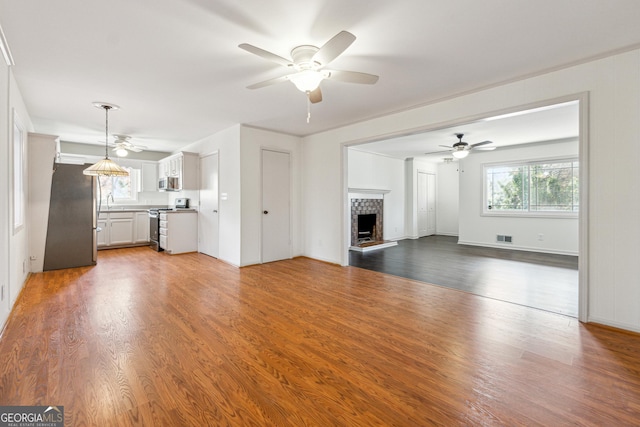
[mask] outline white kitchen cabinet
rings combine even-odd
[[[141,180],[140,191],[144,192],[148,192],[157,191],[158,179],[158,164],[154,162],[143,162],[141,165]]]
[[[133,244],[134,217],[133,212],[122,212],[116,213],[109,213],[109,246],[120,246]]]
[[[193,211],[173,211],[169,212],[162,212],[160,215],[160,230],[159,228],[160,239],[159,243],[161,248],[165,250],[168,254],[174,254],[197,251],[198,246],[197,225],[197,212]]]
[[[97,226],[100,231],[97,232],[97,247],[99,248],[104,247],[108,245],[108,213],[100,213],[97,222]]]
[[[129,211],[127,212],[101,212],[98,218],[97,224],[101,231],[97,233],[97,246],[101,249],[141,245],[149,243],[149,218],[147,211]]]
[[[135,219],[134,224],[135,224],[134,235],[133,243],[137,244],[141,243],[145,243],[149,242],[150,222],[148,213],[146,212],[135,212],[134,219]]]
[[[159,161],[158,165],[159,175],[162,177],[170,176],[179,178],[179,190],[198,190],[198,153],[180,152]]]

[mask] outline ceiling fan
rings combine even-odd
[[[302,45],[294,47],[290,53],[292,61],[275,54],[249,44],[244,43],[237,46],[242,49],[283,66],[289,69],[289,74],[250,85],[248,89],[256,89],[286,81],[290,81],[301,91],[306,93],[310,103],[317,103],[322,101],[322,94],[319,86],[322,80],[329,79],[342,82],[364,84],[376,84],[378,76],[361,72],[326,69],[327,65],[345,51],[357,39],[354,35],[346,31],[341,31],[327,42],[320,48],[310,45]]]
[[[116,153],[120,157],[126,157],[129,151],[140,152],[148,148],[141,145],[136,145],[130,142],[131,136],[119,134],[114,134],[115,140],[113,143],[108,143],[112,147],[112,151]]]
[[[462,140],[465,134],[461,133],[456,133],[455,135],[459,140],[451,146],[445,145],[439,145],[442,147],[448,148],[452,153],[453,157],[460,159],[464,158],[468,155],[471,150],[475,150],[490,151],[495,149],[495,146],[486,146],[494,143],[491,141],[484,141],[473,144],[470,144]],[[424,154],[434,154],[442,151],[426,153]]]

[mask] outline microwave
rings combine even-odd
[[[181,190],[179,177],[167,176],[168,177],[163,177],[159,179],[158,186],[158,191],[179,191]]]

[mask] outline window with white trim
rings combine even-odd
[[[487,215],[511,215],[544,216],[554,215],[573,216],[577,215],[579,207],[579,164],[577,159],[559,159],[519,163],[492,164],[484,166],[484,201],[483,213]]]
[[[111,196],[113,201],[123,202],[132,201],[136,201],[138,196],[137,189],[137,184],[138,170],[127,167],[123,167],[129,172],[129,176],[103,176],[99,177],[101,190],[101,194],[103,202],[106,202],[108,197]]]

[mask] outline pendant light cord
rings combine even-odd
[[[111,107],[107,105],[102,106],[105,110],[105,158],[108,159],[108,112]]]

